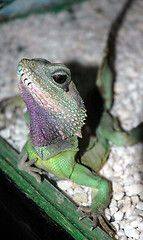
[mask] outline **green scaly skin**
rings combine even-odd
[[[50,172],[56,175],[57,177],[65,179],[70,179],[76,183],[82,185],[86,186],[91,187],[92,191],[92,196],[91,213],[85,214],[94,218],[93,225],[94,228],[97,224],[97,218],[101,216],[104,210],[109,203],[109,186],[107,181],[93,174],[89,169],[75,161],[75,157],[78,151],[78,140],[77,136],[81,136],[81,127],[83,126],[85,117],[86,116],[85,111],[83,104],[78,106],[78,114],[72,122],[72,124],[76,123],[78,117],[81,112],[81,117],[78,124],[74,130],[68,129],[68,133],[64,132],[63,134],[64,129],[60,130],[61,135],[57,140],[56,137],[52,143],[42,146],[35,146],[31,142],[31,135],[28,136],[28,140],[22,151],[19,163],[18,165],[20,169],[26,171],[37,179],[37,181],[40,181],[40,177],[37,173],[41,174],[42,173],[41,169],[47,172]],[[82,101],[72,81],[66,79],[67,83],[58,84],[53,82],[53,71],[56,72],[61,69],[61,65],[57,64],[52,64],[41,59],[24,59],[20,61],[17,71],[19,86],[23,100],[27,103],[22,91],[21,84],[27,78],[29,83],[29,81],[35,84],[45,96],[51,93],[51,81],[53,86],[59,95],[63,100],[61,108],[65,106],[65,102],[69,101],[68,102],[69,107],[73,97],[76,92],[77,96],[77,102]],[[56,73],[56,78],[62,75],[66,75],[67,71],[69,74],[69,69],[65,66],[62,65],[62,73],[60,72]],[[96,169],[96,163],[94,169],[95,171],[99,169],[103,163],[103,161],[96,159],[95,162],[97,162],[97,167]],[[55,104],[59,103],[54,100],[54,93],[53,91],[51,102]],[[30,94],[33,94],[25,84],[24,87]],[[74,102],[74,112],[76,112],[77,104],[78,103]],[[27,120],[28,124],[31,124],[30,119],[27,113]],[[73,113],[68,120],[68,125],[72,118],[74,113]],[[65,91],[65,84],[69,91]],[[46,77],[43,72],[46,68]],[[102,155],[107,155],[104,151]],[[36,167],[31,166],[34,163]],[[41,108],[46,107],[41,105]],[[49,111],[48,107],[46,111]],[[41,70],[39,70],[41,66]]]

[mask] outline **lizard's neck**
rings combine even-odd
[[[39,105],[29,92],[23,87],[22,88],[22,97],[26,104],[30,119],[30,136],[32,145],[39,147],[46,146],[52,143],[55,139],[60,137],[59,133],[55,126],[55,124],[53,124],[53,120],[49,113],[45,109],[40,106]]]

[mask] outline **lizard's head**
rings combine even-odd
[[[24,91],[28,92],[28,96],[32,96],[36,104],[42,108],[48,115],[52,121],[51,125],[54,125],[58,132],[62,137],[64,139],[73,135],[81,136],[81,127],[83,126],[86,115],[86,111],[84,106],[83,101],[78,92],[74,84],[71,80],[70,70],[64,65],[56,63],[51,63],[44,59],[34,58],[36,59],[22,59],[18,66],[17,71],[19,86],[23,99],[28,107],[28,105],[30,100],[24,95]]]

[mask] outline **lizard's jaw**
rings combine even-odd
[[[46,109],[50,109],[49,108],[53,109],[57,112],[61,112],[61,109],[60,109],[53,104],[52,104],[50,100],[47,96],[47,93],[42,93],[40,84],[36,83],[36,84],[33,83],[29,76],[25,73],[24,72],[19,64],[17,72],[18,78],[18,85],[20,90],[21,90],[21,86],[22,82],[23,84],[26,88],[31,94],[34,98],[39,104],[40,105]]]

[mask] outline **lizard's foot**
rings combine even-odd
[[[106,231],[111,237],[115,234],[116,230],[113,225],[112,226],[110,222],[109,222],[105,216],[104,212],[105,211],[100,209],[98,212],[96,209],[96,213],[89,207],[80,206],[77,210],[77,211],[81,211],[83,212],[81,217],[78,219],[81,220],[84,218],[88,217],[94,220],[92,222],[92,227],[90,229],[91,231],[99,225],[101,225],[101,226],[105,232]]]
[[[28,153],[26,153],[20,160],[18,164],[18,168],[21,170],[22,170],[28,173],[36,179],[39,184],[41,182],[41,178],[40,176],[43,172],[42,170],[36,167],[32,166],[37,160],[37,158],[36,158],[29,160],[28,159]]]

